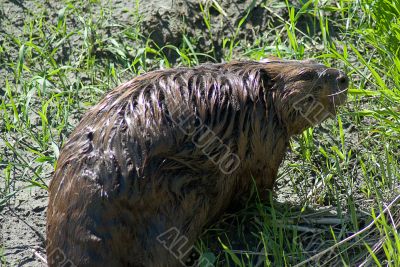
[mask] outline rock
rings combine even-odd
[[[46,208],[46,206],[37,205],[39,206],[35,206],[32,210],[33,212],[38,213],[44,211]]]

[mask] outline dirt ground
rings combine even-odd
[[[4,255],[11,266],[45,266],[35,254],[34,251],[43,256],[45,255],[45,223],[47,203],[47,191],[37,188],[33,188],[22,191],[18,196],[18,199],[12,204],[5,208],[5,210],[0,214],[1,232],[1,242],[6,247]]]

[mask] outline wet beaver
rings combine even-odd
[[[312,60],[296,61],[271,59],[260,62],[252,61],[201,65],[194,68],[179,68],[149,72],[115,88],[102,101],[87,112],[62,149],[54,176],[49,187],[50,195],[47,217],[47,250],[49,266],[67,265],[88,266],[164,266],[196,265],[197,257],[192,246],[204,227],[217,218],[234,201],[248,194],[254,179],[261,196],[273,187],[279,166],[284,156],[290,137],[334,114],[337,106],[345,102],[349,78],[341,71],[327,67]]]

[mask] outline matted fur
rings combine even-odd
[[[272,59],[261,62],[252,61],[202,65],[194,68],[179,68],[149,72],[115,88],[99,103],[87,112],[62,149],[58,161],[56,171],[49,187],[50,195],[47,217],[47,249],[49,266],[57,266],[68,260],[78,266],[179,266],[188,256],[178,257],[159,242],[156,237],[170,229],[177,229],[180,235],[188,239],[184,247],[190,247],[205,226],[214,220],[234,201],[246,196],[249,192],[253,177],[261,196],[265,196],[267,190],[272,188],[291,136],[323,120],[330,114],[334,114],[336,105],[344,103],[348,81],[346,75],[342,72],[311,61],[288,61]],[[222,166],[221,162],[228,152],[234,161],[233,166]]]

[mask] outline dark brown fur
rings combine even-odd
[[[348,81],[346,75],[342,72],[311,61],[286,61],[273,59],[262,62],[240,62],[204,65],[194,68],[180,68],[150,72],[135,78],[111,91],[102,101],[87,112],[62,149],[55,174],[49,188],[50,192],[47,220],[48,260],[50,266],[56,266],[68,260],[77,266],[179,266],[188,255],[178,258],[156,238],[170,229],[179,230],[179,237],[187,238],[186,248],[192,245],[204,227],[219,216],[231,203],[249,192],[253,176],[261,197],[273,187],[279,166],[283,159],[290,137],[323,120],[330,114],[335,114],[335,105],[344,103]],[[240,165],[230,168],[221,163],[227,154]]]

